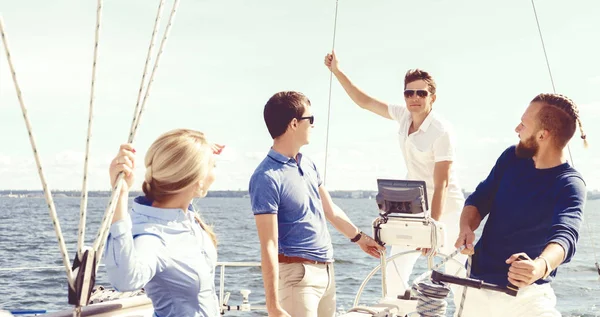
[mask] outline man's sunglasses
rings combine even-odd
[[[423,98],[427,97],[429,95],[429,91],[427,90],[420,90],[406,89],[405,91],[404,89],[404,94],[405,98],[409,98],[414,96],[416,92],[416,94],[417,96]]]
[[[307,119],[309,120],[309,122],[311,125],[314,124],[314,115],[312,116],[310,116],[297,118],[299,121]]]

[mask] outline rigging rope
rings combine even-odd
[[[83,251],[85,236],[87,207],[88,193],[87,189],[88,171],[90,144],[92,126],[93,116],[93,109],[95,98],[96,64],[97,66],[98,47],[100,31],[100,26],[102,10],[102,0],[97,0],[97,17],[95,33],[95,39],[93,59],[91,85],[91,90],[89,106],[88,129],[86,140],[86,145],[84,163],[83,182],[81,195],[80,212],[80,218],[78,235],[77,254],[80,260],[83,254]]]
[[[55,206],[42,169],[40,159],[20,87],[18,83],[5,32],[2,18],[0,16],[0,31],[12,77],[28,132],[38,171],[42,184],[46,200],[57,237],[69,285],[74,289],[74,277]],[[83,254],[87,206],[87,183],[89,155],[94,103],[95,97],[96,70],[102,11],[102,0],[98,0],[97,8],[94,50],[88,123],[88,132],[86,140],[86,147],[79,224],[77,249],[76,253],[79,258]],[[149,95],[151,86],[172,25],[179,2],[179,0],[175,0],[169,18],[143,99],[140,106],[140,101],[150,58],[155,42],[159,21],[162,15],[164,0],[160,0],[148,54],[144,68],[141,84],[127,143],[132,143],[135,137],[144,108]],[[120,192],[124,176],[122,172],[119,176],[103,218],[97,237],[92,248],[97,252],[96,263],[97,265],[101,260],[104,246],[112,218]],[[101,266],[96,265],[96,271]]]
[[[135,124],[133,125],[129,136],[128,143],[132,143],[134,139],[139,125],[139,121],[144,110],[146,102],[150,92],[151,87],[154,81],[154,77],[159,64],[160,59],[164,50],[165,45],[173,23],[175,16],[180,0],[175,0],[173,4],[171,12],[166,26],[164,35],[161,41],[157,55],[148,83],[143,100],[138,113],[135,119]],[[153,47],[151,45],[150,49]]]
[[[134,112],[131,126],[130,131],[132,131],[136,124],[136,118],[138,117],[143,88],[145,83],[146,75],[147,77],[148,66],[151,59],[152,51],[154,47],[156,39],[157,32],[160,24],[160,20],[162,17],[163,8],[165,0],[161,0],[158,9],[153,30],[150,44],[148,50],[147,57],[144,66],[140,87],[138,93],[137,99]]]
[[[463,291],[461,297],[461,301],[459,306],[458,311],[457,317],[461,317],[464,308],[464,304],[466,300],[466,296],[468,288],[469,287],[463,286]],[[467,259],[466,273],[466,277],[469,278],[471,277],[470,272],[471,274],[472,259],[472,255],[469,255]]]
[[[440,283],[420,282],[415,286],[417,295],[417,312],[419,316],[430,317],[446,316],[447,303],[446,298],[450,291],[450,289],[446,284]]]
[[[442,261],[429,270],[418,276],[413,282],[412,289],[417,295],[418,300],[417,305],[417,312],[422,316],[445,316],[446,309],[447,305],[446,298],[450,290],[448,285],[435,283],[425,280],[431,276],[431,272],[440,268],[447,262],[453,258],[466,248],[464,245],[455,250],[454,252],[442,259]],[[462,307],[465,299],[466,294],[463,290],[463,298],[461,302],[461,306],[460,311],[462,311]],[[469,271],[466,276],[470,275]],[[470,262],[468,268],[470,268]]]
[[[93,248],[98,254],[96,261],[97,265],[99,263],[102,257],[104,246],[107,238],[110,225],[115,209],[118,198],[123,184],[124,174],[120,173],[117,178],[116,184],[113,189],[111,197],[103,218],[98,235],[94,243]],[[141,105],[138,113],[134,118],[131,130],[128,139],[128,143],[132,143],[135,137],[139,125],[140,119],[145,107],[158,65],[164,49],[168,35],[172,26],[179,2],[179,0],[175,0],[171,12],[157,55]],[[150,48],[151,49],[153,45],[151,43]]]
[[[325,155],[324,168],[323,181],[323,185],[326,186],[327,172],[328,151],[329,137],[330,123],[331,103],[332,83],[333,77],[333,73],[330,69],[329,87],[328,106],[328,110],[326,130],[326,136]],[[332,44],[332,54],[335,48],[336,32],[337,28],[338,6],[338,0],[336,0],[334,19],[333,35]]]
[[[450,292],[450,288],[446,283],[428,282],[415,282],[412,289],[416,291],[418,300],[417,305],[417,312],[421,316],[433,317],[440,316],[445,316],[447,307],[447,303],[446,298]],[[459,307],[456,307],[458,317],[462,316],[468,287],[464,286]],[[467,261],[466,270],[466,277],[470,277],[471,265],[472,258],[469,256]],[[455,257],[464,247],[463,246],[453,253]]]
[[[556,93],[556,90],[551,68],[543,38],[541,27],[540,25],[534,0],[531,1],[532,6],[541,43],[550,79],[552,86],[553,92]],[[593,231],[588,221],[585,221],[585,213],[584,215],[584,222],[585,222],[588,234],[590,236],[591,248],[594,255],[596,270],[600,276],[600,266],[597,255],[596,251],[596,247],[593,238]],[[570,161],[575,168],[575,165],[569,144],[567,144],[568,154],[569,152]]]
[[[64,267],[67,275],[67,280],[70,286],[73,286],[74,280],[66,247],[62,233],[54,202],[46,181],[42,168],[41,162],[33,134],[31,125],[16,74],[12,60],[8,43],[6,36],[2,17],[0,17],[0,33],[9,66],[19,102],[25,122],[39,175],[42,185],[46,202],[50,212],[50,216],[56,233]]]

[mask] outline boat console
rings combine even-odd
[[[373,236],[381,245],[402,246],[412,248],[432,248],[436,250],[444,245],[445,237],[444,224],[431,219],[428,202],[426,185],[424,181],[399,180],[387,179],[378,179],[378,192],[376,200],[380,215],[373,222]]]
[[[422,181],[386,179],[377,179],[378,191],[376,198],[379,215],[373,220],[373,237],[379,243],[385,246],[402,246],[410,249],[425,248],[437,250],[445,244],[445,232],[443,223],[438,222],[431,218],[428,202],[426,182]],[[357,295],[354,305],[343,317],[373,317],[384,316],[388,317],[405,316],[410,313],[416,311],[417,300],[413,298],[391,298],[387,296],[385,286],[387,261],[392,259],[381,256],[382,296],[378,302],[368,306],[359,305],[358,300],[366,283],[374,274],[377,268],[366,278]],[[429,253],[433,256],[433,252]]]

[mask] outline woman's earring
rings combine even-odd
[[[203,182],[200,182],[200,188],[199,193],[201,197],[204,195],[204,190],[203,186],[204,188]]]

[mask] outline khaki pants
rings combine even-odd
[[[335,316],[336,306],[336,293],[333,264],[313,264],[291,263],[279,263],[279,287],[278,291],[280,304],[287,313],[294,317],[331,317]]]
[[[520,289],[516,297],[510,296],[503,293],[487,290],[468,288],[463,310],[462,317],[479,317],[483,316],[490,317],[502,317],[506,316],[517,317],[560,317],[561,315],[556,308],[556,297],[550,284],[537,285],[533,284]],[[458,308],[454,316],[457,316]]]

